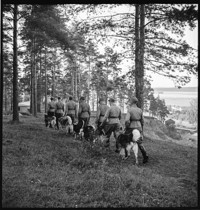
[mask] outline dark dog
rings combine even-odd
[[[44,115],[45,119],[45,126],[48,127],[55,128],[56,121],[56,117],[54,116],[48,116],[48,114],[46,114]]]
[[[123,133],[118,136],[117,140],[121,147],[120,151],[120,155],[122,158],[123,159],[127,159],[130,155],[130,154],[131,149],[134,153],[136,161],[136,164],[138,164],[138,146],[137,141],[141,138],[141,134],[140,134],[139,130],[135,129],[129,134],[127,134]]]
[[[93,143],[95,139],[95,127],[92,125],[86,125],[88,126],[84,127],[83,131],[85,140],[89,141],[89,142]]]
[[[84,135],[83,128],[84,130],[84,124],[85,124],[83,120],[79,120],[77,123],[73,123],[74,132],[74,136],[75,140],[79,137],[80,140],[82,140]]]

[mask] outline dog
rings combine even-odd
[[[67,134],[73,134],[73,126],[71,117],[67,115],[66,118],[67,118],[66,125],[66,130]]]
[[[84,136],[84,132],[83,131],[85,122],[82,120],[77,121],[79,122],[73,123],[74,133],[74,139],[77,140],[79,136],[80,141],[81,140],[82,140]]]
[[[92,125],[89,125],[85,126],[83,130],[84,136],[84,138],[85,140],[91,142],[89,143],[93,143],[95,139],[95,127]]]
[[[53,116],[51,121],[50,122],[51,127],[55,129],[56,127],[56,118],[57,117]]]
[[[134,153],[135,157],[135,162],[137,166],[138,164],[138,146],[137,142],[141,137],[140,131],[138,129],[134,129],[131,133],[127,134],[123,133],[120,134],[117,139],[119,144],[121,145],[120,154],[121,158],[124,159],[128,159],[126,158],[130,157],[130,153],[131,149]]]
[[[53,128],[55,128],[56,124],[56,117],[54,116],[48,116],[48,114],[46,114],[44,115],[45,119],[45,123],[46,127]]]
[[[73,127],[72,120],[70,116],[62,116],[64,117],[60,117],[58,120],[59,125],[59,129],[60,127],[62,131],[64,129],[66,130],[66,134],[73,134]]]

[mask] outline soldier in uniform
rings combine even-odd
[[[78,119],[80,120],[84,120],[85,124],[84,125],[85,128],[89,123],[91,112],[89,104],[88,105],[85,101],[85,99],[86,98],[82,97],[81,96],[80,101],[78,115]]]
[[[109,100],[110,106],[107,110],[100,126],[100,129],[105,126],[104,125],[105,122],[108,118],[108,120],[105,131],[106,133],[107,141],[105,147],[109,147],[110,143],[110,137],[112,133],[113,132],[114,132],[114,136],[117,143],[117,138],[120,133],[120,131],[121,125],[120,120],[122,116],[121,114],[121,110],[115,103],[115,99],[111,98]],[[117,145],[116,146],[117,148]]]
[[[64,103],[62,102],[60,97],[58,97],[58,102],[56,104],[55,117],[56,115],[56,125],[58,130],[59,130],[58,119],[63,116],[64,112]]]
[[[71,96],[70,95],[69,100],[66,104],[65,109],[65,115],[67,115],[71,117],[72,121],[73,124],[75,120],[75,116],[77,119],[78,115],[77,117],[78,114],[77,105]]]
[[[130,106],[128,110],[126,115],[125,122],[126,129],[125,133],[127,133],[127,134],[133,131],[133,129],[138,129],[142,135],[143,131],[144,119],[142,109],[138,108],[137,105],[138,100],[135,96],[130,99]],[[138,145],[138,146],[143,156],[143,163],[149,162],[148,161],[148,156],[146,151],[142,143],[143,139],[142,137],[137,141]]]
[[[99,127],[102,122],[104,116],[106,112],[109,107],[110,106],[106,105],[105,100],[104,98],[100,98],[99,100],[99,104],[100,104],[98,107],[97,111],[96,120],[95,122],[97,126],[97,129],[99,129]]]
[[[47,113],[49,117],[55,116],[55,104],[54,99],[55,98],[51,97],[51,100],[48,104],[48,109]]]

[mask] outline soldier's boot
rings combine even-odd
[[[143,163],[147,163],[149,158],[145,149],[143,145],[142,144],[138,144],[138,146],[142,154],[143,158]]]

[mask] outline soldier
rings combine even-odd
[[[100,98],[99,100],[99,104],[100,104],[98,107],[97,111],[96,120],[95,122],[97,126],[97,129],[99,129],[99,127],[102,122],[104,116],[106,112],[109,107],[110,106],[106,105],[105,100],[104,98]]]
[[[128,110],[126,115],[125,122],[126,129],[125,133],[127,133],[127,134],[131,132],[135,129],[138,129],[142,135],[143,131],[144,119],[142,109],[138,108],[136,104],[137,104],[138,100],[135,96],[130,99],[130,106]],[[143,139],[142,136],[138,142],[137,140],[138,146],[143,156],[143,163],[149,162],[148,161],[148,156],[146,151],[142,143]]]
[[[55,104],[54,99],[55,98],[51,97],[51,100],[48,104],[48,109],[47,113],[49,117],[55,116]]]
[[[65,111],[65,115],[67,115],[71,117],[72,121],[73,124],[75,120],[75,116],[77,119],[78,115],[77,117],[78,114],[77,105],[71,96],[70,95],[69,100],[66,104],[65,109],[66,107]]]
[[[113,132],[114,132],[114,136],[117,143],[117,138],[120,133],[121,123],[120,125],[120,120],[122,116],[121,114],[121,110],[115,103],[115,99],[111,98],[109,100],[110,106],[107,110],[100,126],[100,129],[105,126],[104,125],[105,122],[108,118],[108,120],[105,131],[106,133],[107,141],[105,147],[109,147],[110,143],[110,137],[112,133]],[[117,145],[116,146],[117,148]]]
[[[56,104],[55,117],[56,115],[56,125],[58,130],[59,130],[58,119],[63,116],[64,112],[64,106],[63,102],[62,102],[60,97],[58,97],[58,102]]]
[[[85,101],[85,99],[86,98],[82,97],[81,96],[80,101],[78,115],[79,121],[80,119],[83,120],[85,122],[84,127],[86,127],[89,123],[91,112],[89,104],[88,105]]]

